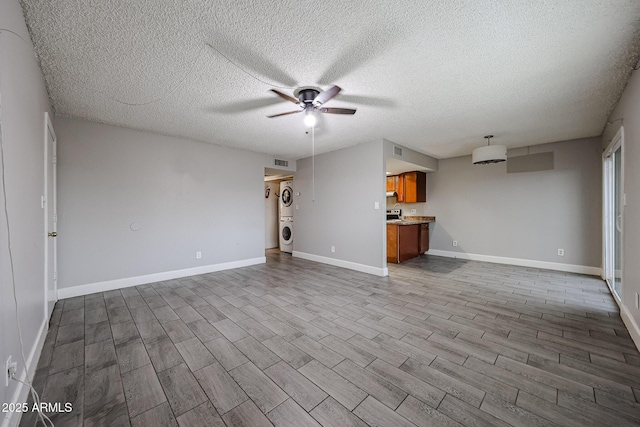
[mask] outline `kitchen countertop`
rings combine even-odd
[[[403,226],[406,225],[415,225],[429,223],[436,221],[435,217],[406,217],[402,220],[387,220],[386,222],[387,224]]]

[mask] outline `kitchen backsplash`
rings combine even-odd
[[[387,198],[386,209],[398,208],[402,209],[403,216],[426,216],[427,210],[427,203],[395,203],[396,198]],[[415,212],[412,212],[412,209],[415,209]]]

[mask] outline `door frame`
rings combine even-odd
[[[621,302],[624,283],[624,259],[623,255],[624,249],[624,216],[626,202],[625,198],[624,149],[624,129],[622,125],[616,133],[602,155],[602,167],[603,179],[602,184],[603,190],[602,219],[603,223],[602,234],[602,277],[617,302]],[[620,296],[614,291],[614,283],[610,283],[608,279],[611,273],[612,273],[615,280],[615,265],[612,257],[615,256],[608,247],[609,239],[614,239],[615,229],[615,217],[611,223],[609,211],[614,206],[609,206],[612,200],[615,200],[615,196],[610,193],[613,189],[612,182],[610,182],[610,168],[607,164],[608,161],[618,148],[620,149],[620,183],[621,191],[620,222],[621,226],[620,237],[620,275],[621,281]],[[613,273],[610,269],[614,269]]]
[[[48,232],[57,232],[57,138],[48,112],[45,112],[44,117],[44,191],[42,201],[42,207],[44,211],[44,302],[45,318],[49,318],[51,314],[49,307],[50,296],[49,293],[50,285],[49,281],[53,279],[53,297],[52,299],[55,303],[58,299],[57,294],[57,239],[48,236]],[[51,240],[52,247],[53,272],[49,272],[49,240]],[[53,206],[53,230],[49,230],[49,206]],[[52,164],[49,163],[49,134],[52,139]],[[49,186],[50,182],[52,187],[52,194],[49,194]]]

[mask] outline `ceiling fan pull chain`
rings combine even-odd
[[[315,126],[313,126],[312,129],[312,202],[315,202]]]

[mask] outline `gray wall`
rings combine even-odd
[[[601,146],[599,137],[541,145],[531,147],[530,154],[553,150],[555,158],[555,170],[523,173],[506,174],[506,163],[490,165],[472,165],[470,156],[439,160],[439,172],[427,174],[427,214],[436,216],[436,222],[432,228],[430,249],[595,267],[601,267]],[[565,257],[557,256],[558,247],[565,250]],[[458,247],[451,246],[453,239],[458,241]]]
[[[294,204],[300,208],[294,212],[294,235],[293,244],[294,254],[298,252],[350,262],[381,269],[386,266],[384,251],[385,186],[383,147],[382,141],[378,140],[319,155],[315,159],[315,201],[313,200],[312,169],[312,158],[298,160],[294,183],[294,192],[300,192],[300,196],[294,196]],[[374,202],[379,202],[380,209],[374,210]],[[336,249],[335,254],[330,251],[332,244]]]
[[[99,282],[263,257],[265,245],[264,216],[264,168],[270,158],[264,155],[80,120],[57,117],[55,123],[58,140],[58,213],[59,289]],[[134,232],[130,226],[136,222],[140,229]],[[202,259],[196,259],[195,252],[202,251]]]
[[[45,320],[44,309],[44,213],[40,205],[44,179],[44,111],[51,111],[41,72],[35,58],[18,1],[0,1],[0,28],[11,30],[23,37],[25,41],[6,31],[0,31],[0,122],[2,143],[4,151],[5,181],[10,228],[20,320],[26,357],[35,352],[31,367],[35,367],[40,350],[37,346],[38,333]],[[4,371],[4,363],[10,355],[19,362],[18,374],[24,370],[17,333],[8,248],[4,201],[0,198],[0,300],[0,359]],[[7,389],[3,379],[0,384],[2,402],[10,402],[17,389],[15,381]],[[9,414],[1,412],[0,421]]]
[[[439,160],[426,154],[421,153],[409,148],[386,139],[383,139],[384,148],[383,146],[385,160],[392,157],[402,161],[418,165],[436,171],[438,170]],[[403,153],[402,157],[396,156],[394,154],[394,145],[402,148]]]
[[[635,70],[618,104],[611,115],[609,121],[623,118],[624,128],[624,190],[626,194],[627,204],[624,209],[623,238],[623,273],[622,304],[624,308],[634,320],[636,329],[634,337],[636,345],[640,347],[640,328],[640,311],[635,308],[635,294],[640,292],[640,263],[638,263],[638,257],[640,253],[640,72]],[[606,128],[603,137],[605,147],[620,126],[620,122],[619,120]]]

